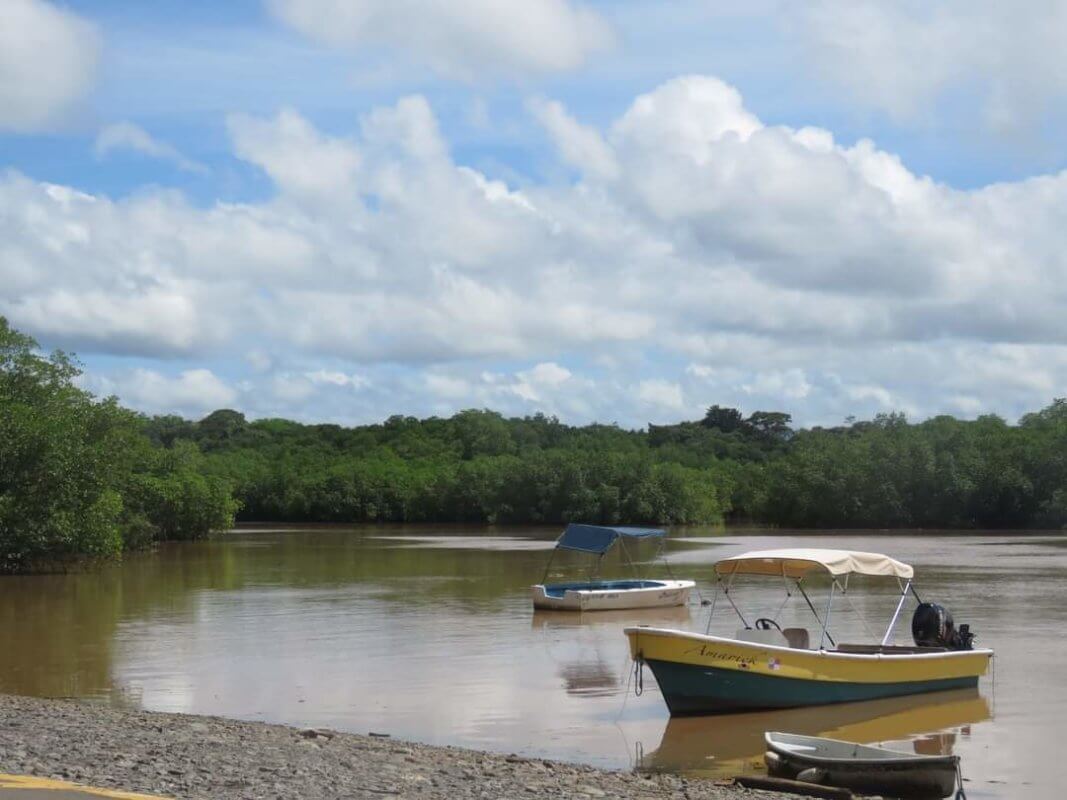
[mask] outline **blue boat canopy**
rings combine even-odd
[[[573,550],[598,554],[603,554],[611,548],[619,537],[624,536],[636,538],[664,537],[666,533],[663,529],[608,526],[601,526],[570,523],[557,541],[556,548]]]

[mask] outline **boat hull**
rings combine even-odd
[[[798,735],[769,732],[765,736],[768,749],[764,756],[770,776],[851,789],[859,793],[884,795],[903,798],[941,798],[951,795],[956,787],[958,757],[953,755],[932,756],[900,752],[836,740]]]
[[[633,657],[642,659],[652,670],[671,715],[708,714],[853,702],[977,686],[979,676],[985,673],[991,650],[895,655],[856,654],[795,649],[662,629],[626,628]]]
[[[688,604],[690,594],[696,583],[688,580],[672,580],[658,581],[647,580],[643,581],[605,581],[582,584],[552,585],[537,585],[530,587],[534,608],[573,611],[603,611],[682,606]]]

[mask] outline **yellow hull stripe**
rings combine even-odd
[[[859,683],[892,683],[926,681],[979,676],[985,674],[992,651],[982,650],[931,654],[865,655],[775,647],[723,638],[662,629],[626,628],[632,656],[652,660],[703,667],[745,671],[750,673],[817,681]]]

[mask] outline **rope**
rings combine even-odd
[[[958,789],[955,795],[955,800],[967,800],[963,784],[963,779],[961,765],[961,760],[957,756],[956,763],[956,773],[958,785]]]
[[[618,724],[625,711],[628,698],[633,679],[634,672],[631,668],[626,670],[628,677],[627,685],[623,695],[622,703],[616,716],[614,722],[617,728],[622,732],[621,728]],[[625,733],[622,734],[625,741]]]
[[[643,666],[644,660],[640,653],[634,660],[634,675],[635,681],[634,686],[635,692],[635,696],[640,697],[643,693]]]

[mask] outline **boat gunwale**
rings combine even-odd
[[[652,579],[641,579],[641,582],[653,583],[657,585],[628,588],[591,589],[573,588],[566,588],[562,596],[572,593],[580,595],[593,596],[604,594],[616,594],[620,592],[632,593],[649,592],[667,590],[676,590],[688,588],[695,588],[695,581],[675,579],[668,580]],[[545,594],[549,595],[548,589],[562,584],[533,584],[532,589],[541,588]],[[622,583],[635,582],[631,579],[618,579]],[[612,581],[591,581],[589,583],[604,583]]]
[[[874,660],[908,661],[947,658],[956,658],[984,654],[992,659],[994,652],[991,648],[978,648],[970,650],[946,651],[933,653],[869,654],[840,652],[836,650],[799,648],[769,644],[750,642],[732,638],[672,629],[637,626],[625,627],[623,631],[627,636],[634,634],[652,634],[674,638],[729,644],[760,651],[769,650],[783,653],[816,655],[845,660],[867,661]]]
[[[853,742],[825,737],[810,736],[779,731],[765,731],[764,736],[765,744],[769,749],[782,757],[815,765],[852,766],[868,768],[883,766],[893,766],[900,767],[906,765],[917,767],[955,766],[960,757],[955,754],[932,755],[916,753],[907,753],[873,745]],[[852,758],[818,755],[794,751],[774,741],[772,737],[777,735],[794,736],[811,740],[819,740],[848,746],[866,748],[882,751],[892,755],[882,758]]]

